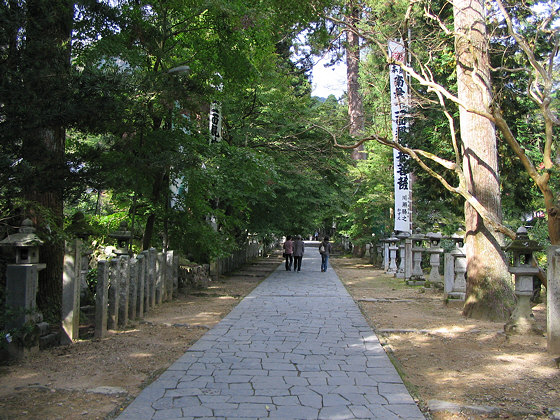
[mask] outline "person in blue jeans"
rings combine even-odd
[[[325,236],[323,240],[319,245],[319,251],[321,255],[321,272],[326,272],[327,270],[329,256],[332,251],[332,246],[329,241],[329,237]]]

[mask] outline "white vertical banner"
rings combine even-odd
[[[217,102],[212,102],[210,108],[209,120],[210,140],[210,144],[215,143],[221,141],[222,129],[222,120],[221,105]]]
[[[412,232],[412,227],[411,210],[412,210],[410,173],[408,173],[405,163],[411,157],[393,148],[394,170],[394,191],[395,201],[394,230],[399,231]],[[400,66],[396,65],[390,65],[391,114],[393,136],[393,140],[398,143],[399,142],[400,134],[408,131],[407,113],[410,102],[409,91],[404,72]],[[406,63],[406,52],[402,40],[390,40],[388,44],[389,56],[395,60]]]

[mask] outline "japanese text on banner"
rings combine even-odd
[[[407,162],[409,156],[395,149],[393,150],[394,168],[394,183],[395,209],[394,230],[401,231],[411,232],[411,185]],[[404,133],[408,132],[407,111],[408,113],[409,95],[408,86],[406,82],[404,73],[401,67],[397,65],[390,65],[391,110],[392,128],[394,141],[398,143]],[[406,57],[404,46],[402,43],[395,41],[389,41],[389,53],[392,58],[397,61],[404,62]]]

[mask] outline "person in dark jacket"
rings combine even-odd
[[[301,269],[301,264],[305,249],[305,246],[301,236],[299,234],[293,244],[294,266],[294,271],[298,270],[298,273]]]
[[[321,255],[321,272],[325,272],[327,271],[328,261],[330,255],[332,251],[332,246],[330,242],[329,241],[329,237],[325,236],[323,240],[319,245],[319,251]]]

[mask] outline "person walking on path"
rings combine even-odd
[[[294,266],[294,271],[298,270],[298,273],[301,269],[301,265],[305,247],[301,235],[298,235],[295,240],[293,244]]]
[[[293,261],[293,243],[291,235],[288,235],[283,245],[285,261],[285,267],[286,271],[291,271],[291,269]]]
[[[325,236],[323,240],[320,244],[319,247],[319,251],[321,255],[321,272],[326,272],[327,270],[329,256],[332,251],[332,246],[330,242],[329,241],[329,237]]]

